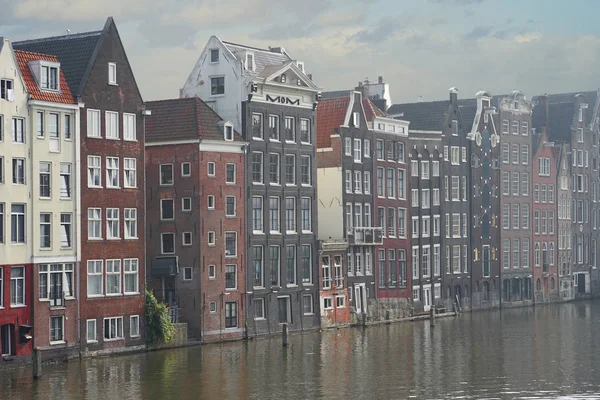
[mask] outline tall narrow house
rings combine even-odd
[[[79,283],[80,308],[79,312],[79,338],[82,351],[93,353],[122,350],[126,348],[140,348],[145,345],[144,320],[145,234],[143,227],[144,209],[144,109],[142,99],[113,19],[108,17],[103,29],[99,31],[29,40],[13,44],[16,49],[56,56],[73,95],[79,105],[81,117],[78,122],[81,133],[79,150],[81,163],[77,166],[81,193],[80,209],[82,226]]]
[[[9,40],[0,36],[0,359],[17,357],[26,359],[32,353],[32,342],[21,335],[25,329],[29,335],[33,322],[32,315],[33,293],[37,293],[32,283],[33,267],[31,263],[35,237],[30,231],[33,224],[32,201],[31,145],[33,141],[27,130],[30,124],[27,88],[20,72],[18,63]]]
[[[157,298],[168,304],[172,320],[188,323],[188,335],[203,341],[230,340],[242,338],[245,331],[245,261],[246,251],[244,225],[245,206],[244,165],[244,150],[247,145],[233,129],[233,123],[223,120],[205,103],[197,97],[146,102],[150,115],[146,121],[146,200],[147,258],[151,267],[148,274],[148,289],[153,291]]]
[[[249,267],[246,277],[246,308],[248,335],[253,336],[281,332],[283,323],[292,331],[311,329],[319,325],[318,310],[315,302],[318,297],[318,272],[315,122],[319,90],[305,70],[303,61],[292,59],[282,47],[261,49],[222,41],[213,35],[209,40],[181,91],[182,97],[198,97],[204,101],[226,121],[231,121],[235,130],[242,133],[242,138],[247,142],[244,186],[248,203],[245,211],[246,263]]]
[[[29,161],[26,166],[31,172],[31,179],[28,186],[33,201],[29,210],[32,216],[29,245],[32,249],[33,272],[30,286],[40,289],[33,291],[32,307],[33,313],[33,339],[35,347],[41,349],[44,359],[71,356],[78,353],[77,298],[76,277],[79,270],[80,240],[79,208],[80,192],[78,182],[79,172],[75,168],[79,163],[79,108],[72,95],[59,60],[54,56],[17,50],[15,54],[28,92],[29,124],[26,129],[29,140]]]
[[[500,180],[499,175],[500,137],[497,131],[497,110],[491,105],[492,97],[488,92],[482,91],[477,93],[474,105],[466,105],[459,109],[468,130],[468,137],[471,142],[470,178],[472,187],[470,200],[471,208],[471,246],[472,268],[471,273],[472,289],[471,308],[476,309],[498,307],[500,303],[500,260],[498,244],[500,240],[499,218],[500,214]]]
[[[374,251],[377,245],[383,245],[383,226],[376,226],[373,206],[375,190],[383,191],[384,177],[374,178],[374,157],[378,156],[373,150],[373,133],[366,122],[373,118],[375,110],[369,101],[362,98],[361,93],[352,91],[341,97],[326,99],[318,104],[318,158],[319,216],[321,229],[318,236],[323,240],[346,240],[348,244],[348,251],[346,255],[346,280],[351,311],[358,320],[369,312],[369,300],[375,298]],[[321,308],[323,312],[332,306],[327,299],[323,297]],[[394,179],[392,187],[397,187]]]

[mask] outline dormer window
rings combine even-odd
[[[227,141],[233,141],[234,137],[233,132],[233,127],[230,125],[225,125],[224,134],[224,139]]]
[[[285,74],[282,74],[280,80],[281,83],[286,83],[287,78]]]
[[[114,63],[110,62],[109,64],[108,62],[108,83],[112,85],[116,85],[117,84],[116,67],[116,63]]]
[[[254,54],[250,53],[247,53],[246,56],[246,70],[250,71],[254,71]]]
[[[49,66],[42,66],[41,87],[42,89],[53,90],[58,90],[58,68]]]

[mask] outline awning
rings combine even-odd
[[[177,257],[163,257],[161,258],[156,258],[152,260],[151,267],[151,276],[173,276],[178,274]]]

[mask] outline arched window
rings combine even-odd
[[[553,266],[555,263],[555,251],[554,242],[550,242],[549,245],[549,265]]]
[[[540,246],[539,242],[537,242],[535,243],[534,254],[534,265],[538,267],[539,267],[540,263]]]
[[[547,273],[548,265],[547,243],[543,241],[542,245],[542,261],[543,271]]]
[[[541,289],[541,280],[538,278],[536,282],[536,290],[540,291]]]

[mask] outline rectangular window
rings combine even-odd
[[[353,151],[354,157],[354,162],[356,162],[360,163],[362,159],[362,143],[361,139],[354,139],[354,153]]]
[[[275,115],[269,115],[268,122],[269,120],[269,138],[270,140],[279,141],[280,139],[280,131],[279,120],[279,116]]]
[[[36,136],[39,137],[44,137],[45,125],[45,113],[42,111],[38,111],[36,114]]]
[[[12,203],[11,206],[11,244],[24,244],[26,239],[25,230],[25,223],[26,219],[25,210],[25,204],[16,204]]]
[[[301,143],[308,144],[312,143],[311,142],[310,121],[307,119],[300,119],[300,130],[301,138],[300,136]]]
[[[301,184],[304,185],[310,186],[311,184],[311,160],[310,156],[306,156],[304,155],[302,156],[301,157]]]
[[[12,178],[13,184],[26,184],[26,166],[25,159],[21,158],[12,158]]]
[[[280,197],[269,197],[269,223],[270,231],[277,233],[280,231]]]
[[[104,318],[104,340],[112,340],[123,339],[123,317],[114,317],[112,318]]]
[[[236,197],[234,196],[226,196],[225,200],[226,210],[226,217],[232,217],[236,216]],[[191,203],[191,198],[190,201]]]
[[[124,188],[137,188],[137,174],[136,170],[137,168],[136,164],[137,160],[134,158],[124,158]],[[116,167],[118,168],[118,163]],[[117,180],[118,183],[118,177]],[[117,171],[118,174],[118,169]]]
[[[101,176],[101,156],[87,156],[88,170],[88,188],[95,187],[102,187]]]
[[[173,220],[174,218],[174,200],[172,199],[162,199],[160,200],[161,206],[161,220]]]
[[[67,199],[71,198],[71,167],[73,166],[69,163],[60,163],[60,199]]]
[[[269,153],[269,182],[272,184],[280,184],[280,155],[277,153]]]
[[[265,319],[265,312],[264,299],[254,299],[254,319],[257,320],[261,320]]]
[[[52,232],[51,222],[52,218],[50,213],[40,213],[40,248],[51,248],[51,230]]]
[[[306,245],[302,245],[301,256],[302,278],[302,283],[312,283],[312,277],[311,264],[312,266],[311,257],[312,257],[311,246],[310,244]]]
[[[296,140],[295,121],[293,117],[285,117],[284,121],[285,127],[285,138],[286,142],[296,142]]]
[[[6,79],[0,79],[0,99],[2,99],[10,101],[14,101],[14,85],[12,80]]]
[[[90,343],[91,342],[96,342],[97,340],[96,325],[96,320],[91,319],[93,320],[87,320],[86,323],[86,342]]]
[[[371,141],[368,139],[364,139],[364,157],[366,158],[370,158],[371,156]]]
[[[510,228],[510,204],[504,204],[503,207],[503,215],[502,219],[503,229],[505,230],[509,230]]]
[[[524,196],[528,196],[529,194],[529,173],[525,172],[524,171],[521,175],[521,195]]]
[[[522,164],[528,164],[529,160],[529,146],[527,145],[521,145],[521,160]]]
[[[263,184],[263,152],[252,152],[252,182],[256,184]]]
[[[123,259],[124,269],[124,290],[125,294],[135,294],[139,293],[139,259]]]
[[[228,257],[236,257],[237,255],[237,233],[235,232],[226,232],[225,235],[225,256]]]
[[[211,82],[211,95],[223,95],[225,92],[225,77],[212,77],[210,78]]]
[[[519,145],[517,144],[513,144],[512,147],[512,163],[514,164],[518,164],[519,162]]]
[[[452,175],[451,180],[452,188],[451,186],[452,193],[452,200],[455,201],[460,201],[460,181],[458,176],[453,176]]]
[[[513,239],[512,243],[512,247],[513,255],[512,264],[513,268],[518,269],[520,266],[520,256],[521,258],[520,249],[520,240],[518,239]]]
[[[457,146],[451,146],[450,151],[451,149],[451,164],[454,165],[460,165],[459,154],[459,147]]]
[[[119,239],[120,237],[119,208],[106,208],[107,234],[107,239]]]
[[[301,228],[303,232],[312,232],[312,226],[311,203],[311,198],[307,197],[301,197]]]
[[[286,231],[289,233],[296,231],[296,199],[293,197],[286,197],[286,205],[285,203],[286,211]]]
[[[252,136],[254,139],[258,139],[262,140],[263,138],[263,114],[253,113],[252,116]]]
[[[502,146],[502,161],[504,164],[508,164],[510,161],[510,144],[506,143],[503,143]]]
[[[56,343],[64,341],[64,316],[50,316],[50,343]]]
[[[291,154],[286,154],[285,157],[285,183],[288,185],[295,185],[296,183],[296,160],[295,155]]]
[[[109,139],[119,139],[119,112],[106,111],[105,114],[106,138]]]
[[[398,208],[398,234],[399,238],[405,238],[406,236],[406,209],[402,208]]]
[[[12,118],[12,122],[13,140],[14,143],[25,143],[25,120],[21,118]]]
[[[383,160],[384,158],[384,144],[383,140],[378,139],[376,142],[376,158],[379,160]]]
[[[99,296],[103,295],[103,260],[88,260],[87,265],[87,291],[88,297],[95,296]]]
[[[430,172],[429,170],[429,166],[430,166],[428,161],[422,161],[421,164],[421,179],[425,179],[423,180],[429,179]]]
[[[88,240],[93,239],[102,239],[101,230],[102,221],[101,214],[101,208],[88,208]]]
[[[225,266],[225,286],[226,290],[233,290],[237,289],[237,265],[231,264],[229,264]]]
[[[521,213],[522,211],[522,229],[529,229],[529,204],[524,204],[523,203]]]
[[[253,246],[253,262],[252,271],[254,280],[253,287],[264,287],[264,276],[263,253],[263,246]]]
[[[286,262],[287,280],[287,284],[292,285],[296,284],[296,245],[287,245],[286,248]]]
[[[121,260],[116,259],[114,260],[106,260],[106,294],[108,295],[121,293]]]
[[[65,115],[64,116],[64,138],[69,141],[72,137],[71,115],[67,114]]]
[[[519,204],[513,204],[512,207],[512,226],[513,230],[518,230],[520,227],[520,209]]]
[[[362,184],[363,184],[362,180],[362,176],[361,171],[354,171],[354,192],[357,193],[361,193],[362,191]]]
[[[253,232],[263,232],[263,196],[252,196],[252,214]]]
[[[124,223],[125,239],[137,239],[137,209],[133,208],[124,208]]]
[[[160,172],[160,185],[173,185],[174,179],[174,177],[173,164],[162,164],[159,166]]]
[[[378,166],[377,171],[377,195],[382,198],[385,194],[384,193],[384,178],[385,172],[384,168]]]
[[[173,233],[161,233],[161,254],[173,254],[175,251],[175,234]],[[210,239],[210,232],[209,235],[209,245],[211,244]],[[214,231],[213,233],[213,245],[214,243]]]
[[[119,188],[119,157],[106,157],[106,174],[107,188]]]
[[[21,306],[25,305],[25,267],[21,266],[16,267],[14,266],[10,268],[11,273],[10,282],[10,306]]]
[[[386,179],[387,185],[386,183],[387,194],[388,198],[394,198],[395,190],[395,186],[394,188],[395,182],[395,169],[391,168],[388,168],[387,171],[387,181]]]
[[[363,175],[364,181],[364,186],[363,193],[366,194],[370,194],[371,180],[371,175],[370,171],[364,171]]]
[[[51,162],[39,162],[39,196],[43,198],[51,198]]]
[[[4,203],[0,203],[0,244],[4,244],[5,242],[5,205]],[[1,277],[2,271],[0,267],[0,308],[2,305],[2,294]]]

